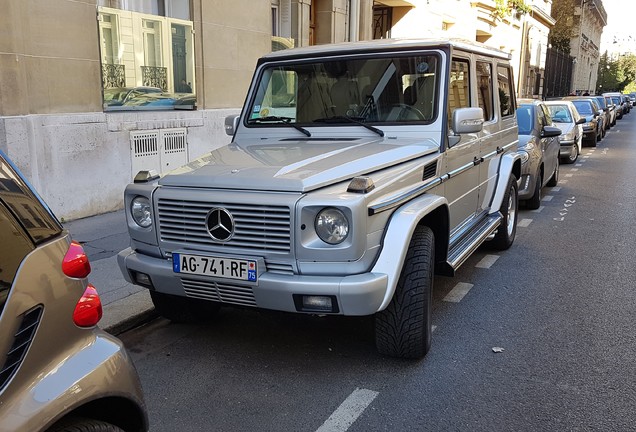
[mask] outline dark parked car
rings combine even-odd
[[[542,101],[528,99],[520,99],[517,111],[518,130],[519,138],[518,151],[522,157],[521,176],[518,183],[519,201],[525,201],[526,207],[530,209],[537,209],[540,205],[540,194],[543,186],[556,186],[558,182],[559,168],[560,142],[559,137],[561,130],[553,125],[549,110]]]
[[[616,107],[617,113],[616,118],[618,120],[622,119],[624,114],[626,114],[625,102],[624,101],[621,93],[615,92],[609,92],[607,93],[603,93],[603,97],[604,96],[610,97],[612,101]]]
[[[583,139],[583,143],[596,148],[596,143],[602,139],[603,127],[602,119],[600,116],[600,108],[589,98],[574,98],[570,99],[576,108],[580,116],[585,118],[586,121],[583,125],[584,136]]]
[[[605,112],[604,129],[608,131],[615,120],[615,108],[609,105],[605,97],[598,95],[593,97],[597,102],[601,109]]]
[[[105,108],[124,105],[130,103],[139,97],[148,94],[158,94],[163,92],[162,88],[142,86],[137,87],[128,87],[110,88],[104,89],[104,106]]]
[[[168,93],[154,93],[142,95],[127,103],[124,106],[129,109],[183,109],[187,110],[196,108],[196,94]]]
[[[147,415],[137,372],[121,342],[96,326],[102,315],[102,305],[96,289],[86,281],[91,266],[80,244],[72,241],[69,232],[64,229],[47,206],[23,178],[4,153],[0,152],[0,430],[13,432],[66,431],[140,432],[148,429]]]

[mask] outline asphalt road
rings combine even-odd
[[[559,186],[545,189],[541,209],[534,211],[521,210],[515,245],[503,254],[483,247],[467,261],[454,278],[435,278],[433,348],[424,360],[416,362],[383,358],[375,353],[372,318],[310,317],[242,309],[224,309],[217,321],[204,325],[176,325],[160,318],[142,328],[121,335],[134,359],[144,386],[153,431],[574,431],[636,431],[636,325],[636,267],[633,262],[636,254],[636,112],[618,122],[596,149],[586,148],[576,165],[562,165]]]

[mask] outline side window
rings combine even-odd
[[[483,109],[484,115],[484,120],[487,121],[494,119],[493,102],[492,77],[492,65],[485,62],[476,62],[478,90],[478,105]]]
[[[448,114],[449,124],[451,123],[453,111],[458,108],[466,107],[470,107],[470,72],[469,63],[467,60],[454,58],[451,65],[448,101]]]
[[[25,256],[34,249],[30,240],[14,219],[11,214],[0,201],[0,243],[2,246],[0,249],[0,311],[2,311],[4,305],[14,278],[21,263]]]
[[[515,111],[515,107],[514,90],[512,78],[512,72],[509,66],[498,65],[497,69],[498,79],[498,93],[500,105],[500,111],[502,117],[513,115]]]

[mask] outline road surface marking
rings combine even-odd
[[[466,283],[460,282],[448,293],[446,297],[442,300],[448,302],[452,302],[459,303],[463,298],[470,290],[473,286],[473,284]]]
[[[559,186],[556,187],[552,187],[551,190],[553,192],[559,192],[561,189],[561,187],[557,187]]]
[[[584,165],[580,163],[575,165],[577,167],[581,167]]]
[[[531,212],[535,213],[539,213],[545,208],[544,206],[540,206],[539,208],[535,210],[531,210]]]
[[[573,177],[573,174],[566,174],[565,177]]]
[[[357,419],[376,397],[379,393],[371,390],[363,389],[355,389],[329,418],[325,421],[321,427],[317,429],[317,432],[345,432]]]
[[[551,201],[554,197],[551,195],[547,195],[545,196],[540,200],[545,201]]]
[[[572,172],[575,172],[580,170],[577,168],[573,168],[569,170]]]
[[[518,220],[517,226],[520,227],[528,227],[533,220],[534,219],[523,219],[519,221]]]
[[[567,181],[569,180],[560,180],[560,183],[564,184],[569,182]]]
[[[487,255],[478,263],[477,263],[475,267],[488,269],[496,262],[499,257],[498,255]]]

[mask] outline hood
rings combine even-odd
[[[209,187],[229,189],[282,191],[289,192],[305,192],[348,179],[433,153],[439,150],[437,144],[429,139],[354,139],[344,138],[336,140],[317,138],[310,138],[301,140],[240,140],[215,150],[168,174],[159,181],[160,185],[169,186],[202,188]]]
[[[562,132],[562,135],[565,135],[573,131],[575,124],[573,123],[554,123],[555,126],[559,128]]]

